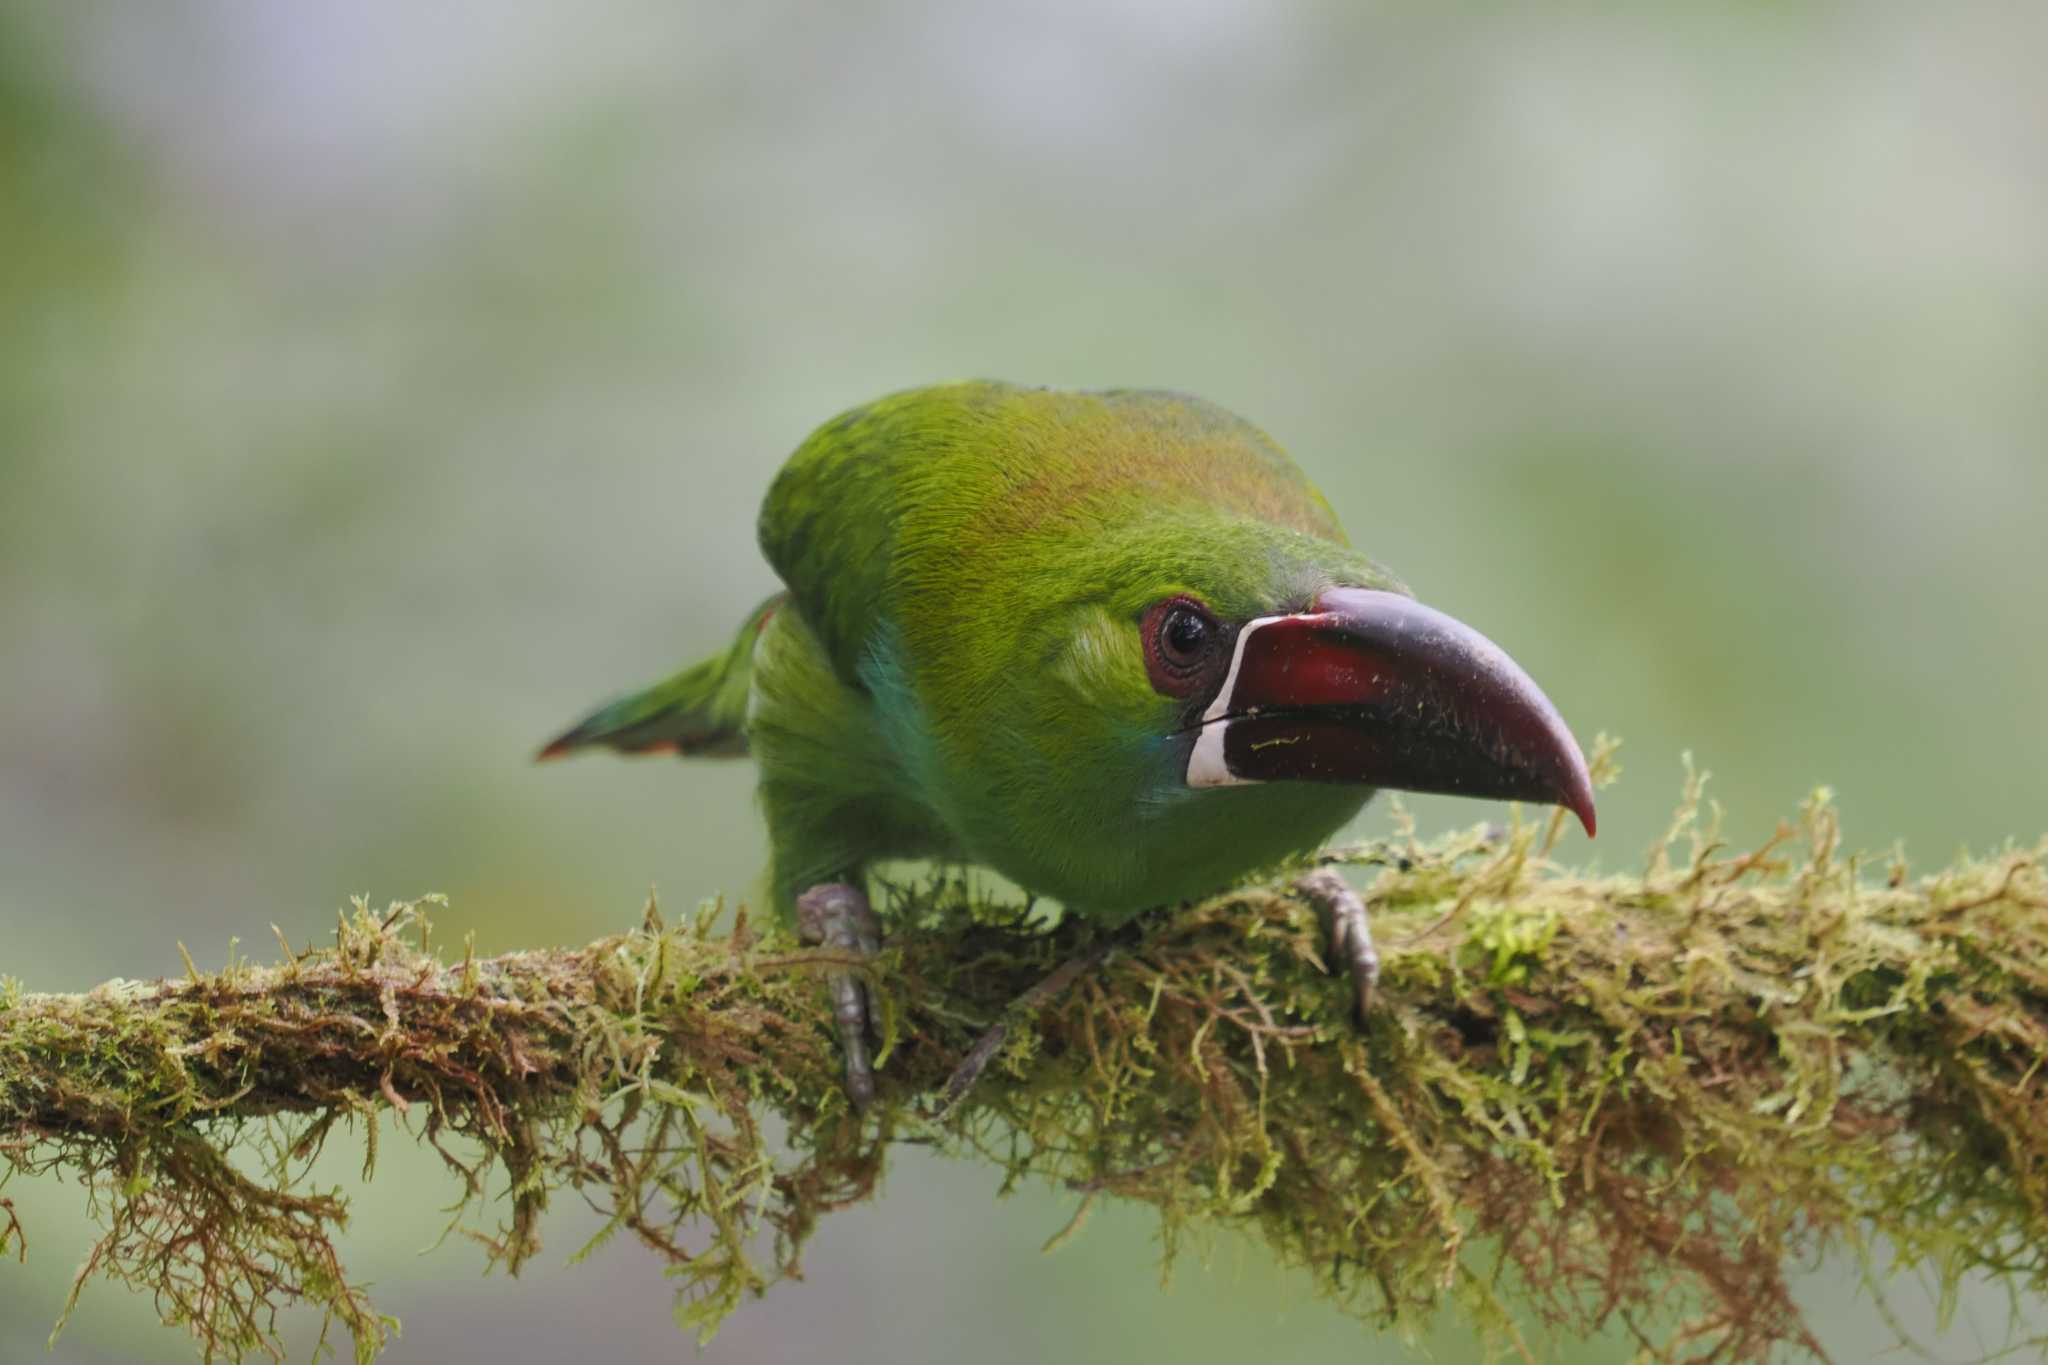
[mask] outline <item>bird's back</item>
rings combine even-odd
[[[1050,533],[1102,530],[1130,517],[1134,493],[1151,513],[1199,506],[1341,542],[1344,536],[1328,505],[1283,450],[1250,424],[1200,399],[1163,391],[1066,392],[979,381],[909,390],[851,410],[819,428],[788,460],[765,498],[759,525],[760,545],[845,679],[853,680],[879,621],[894,618],[905,597],[958,592],[963,584],[999,586]]]

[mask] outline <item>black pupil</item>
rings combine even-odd
[[[1185,659],[1198,655],[1205,645],[1208,637],[1208,624],[1202,617],[1190,611],[1182,610],[1170,613],[1165,626],[1164,635],[1166,644],[1171,652]]]

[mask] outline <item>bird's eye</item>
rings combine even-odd
[[[1169,611],[1163,624],[1160,637],[1163,650],[1173,662],[1192,664],[1199,661],[1209,638],[1210,624],[1206,617],[1186,606]]]
[[[1193,695],[1203,682],[1223,631],[1206,609],[1188,597],[1174,597],[1154,604],[1146,613],[1141,627],[1144,635],[1148,673],[1155,690],[1168,696],[1184,697]]]

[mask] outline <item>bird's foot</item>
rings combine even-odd
[[[1356,1010],[1361,1023],[1365,1020],[1379,976],[1380,962],[1371,935],[1365,903],[1354,888],[1334,869],[1320,868],[1295,881],[1294,888],[1315,907],[1326,934],[1328,960],[1333,971],[1348,970],[1354,982]]]
[[[845,882],[816,884],[796,898],[798,937],[805,943],[833,948],[866,957],[879,951],[883,930],[862,890]],[[875,1083],[870,1038],[872,1015],[868,986],[852,971],[831,974],[828,981],[844,1056],[847,1092],[855,1112],[864,1110],[874,1097]]]

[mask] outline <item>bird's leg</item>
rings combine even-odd
[[[1379,975],[1380,962],[1372,940],[1365,903],[1353,887],[1335,869],[1319,868],[1294,882],[1295,889],[1315,906],[1326,935],[1331,970],[1348,970],[1354,982],[1356,1010],[1361,1023],[1365,1020]]]
[[[801,941],[867,957],[879,951],[882,934],[881,925],[870,906],[867,896],[856,886],[843,882],[817,884],[796,897],[798,933]],[[846,1087],[854,1110],[864,1110],[874,1097],[875,1083],[869,1040],[871,1011],[867,985],[854,972],[838,972],[828,977],[835,1017],[845,1059]]]

